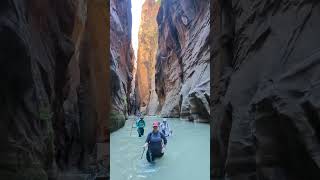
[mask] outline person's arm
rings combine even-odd
[[[151,133],[149,133],[145,142],[144,146],[142,147],[146,148],[148,146],[150,139]]]
[[[143,119],[143,129],[145,126],[145,121]]]
[[[163,138],[164,144],[165,146],[167,144],[167,140],[165,136],[161,131],[160,133],[162,140]]]

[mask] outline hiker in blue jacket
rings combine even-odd
[[[158,128],[159,124],[158,122],[154,122],[153,125],[153,131],[149,133],[145,142],[144,148],[148,147],[148,149],[146,155],[148,162],[152,162],[153,161],[157,158],[161,158],[164,154],[164,152],[167,142],[167,140],[165,136],[162,132],[160,132]]]
[[[140,118],[136,120],[136,125],[139,137],[143,136],[144,132],[145,123],[144,118],[142,115]]]

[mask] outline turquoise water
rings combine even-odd
[[[131,120],[126,121],[125,126],[117,131],[111,134],[110,151],[110,179],[113,180],[190,180],[210,180],[210,128],[209,124],[196,123],[169,118],[168,121],[173,131],[173,136],[168,138],[168,142],[165,154],[161,159],[157,159],[152,165],[146,160],[145,151],[141,160],[141,156],[143,151],[142,147],[145,141],[147,135],[152,129],[152,122],[156,120],[162,121],[162,118],[150,117],[145,117],[146,121],[145,136],[139,138],[135,127],[134,129],[133,127],[131,137],[130,133],[133,121]]]

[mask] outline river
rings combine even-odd
[[[195,123],[172,118],[167,118],[173,132],[173,136],[168,137],[168,142],[165,154],[161,159],[157,159],[154,164],[149,163],[146,159],[146,153],[143,154],[143,158],[141,159],[143,149],[142,147],[145,141],[147,135],[152,129],[152,123],[156,120],[162,121],[162,118],[152,117],[145,117],[146,123],[145,133],[143,137],[139,137],[135,128],[132,129],[132,134],[130,135],[133,120],[127,120],[124,127],[115,132],[111,133],[110,138],[110,180],[177,180],[181,179],[186,180],[210,180],[210,128],[209,124]]]

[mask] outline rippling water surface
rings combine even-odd
[[[192,180],[210,180],[210,129],[209,124],[195,123],[169,118],[168,121],[173,131],[173,136],[168,138],[167,150],[162,158],[155,161],[155,163],[150,164],[146,159],[145,153],[143,154],[143,158],[141,159],[143,148],[142,148],[148,132],[152,131],[152,122],[156,120],[162,121],[162,118],[152,117],[145,117],[146,121],[146,127],[144,136],[139,138],[135,127],[134,129],[133,127],[131,137],[130,133],[133,121],[132,120],[128,120],[123,128],[111,134],[110,155],[110,172],[111,180]]]

